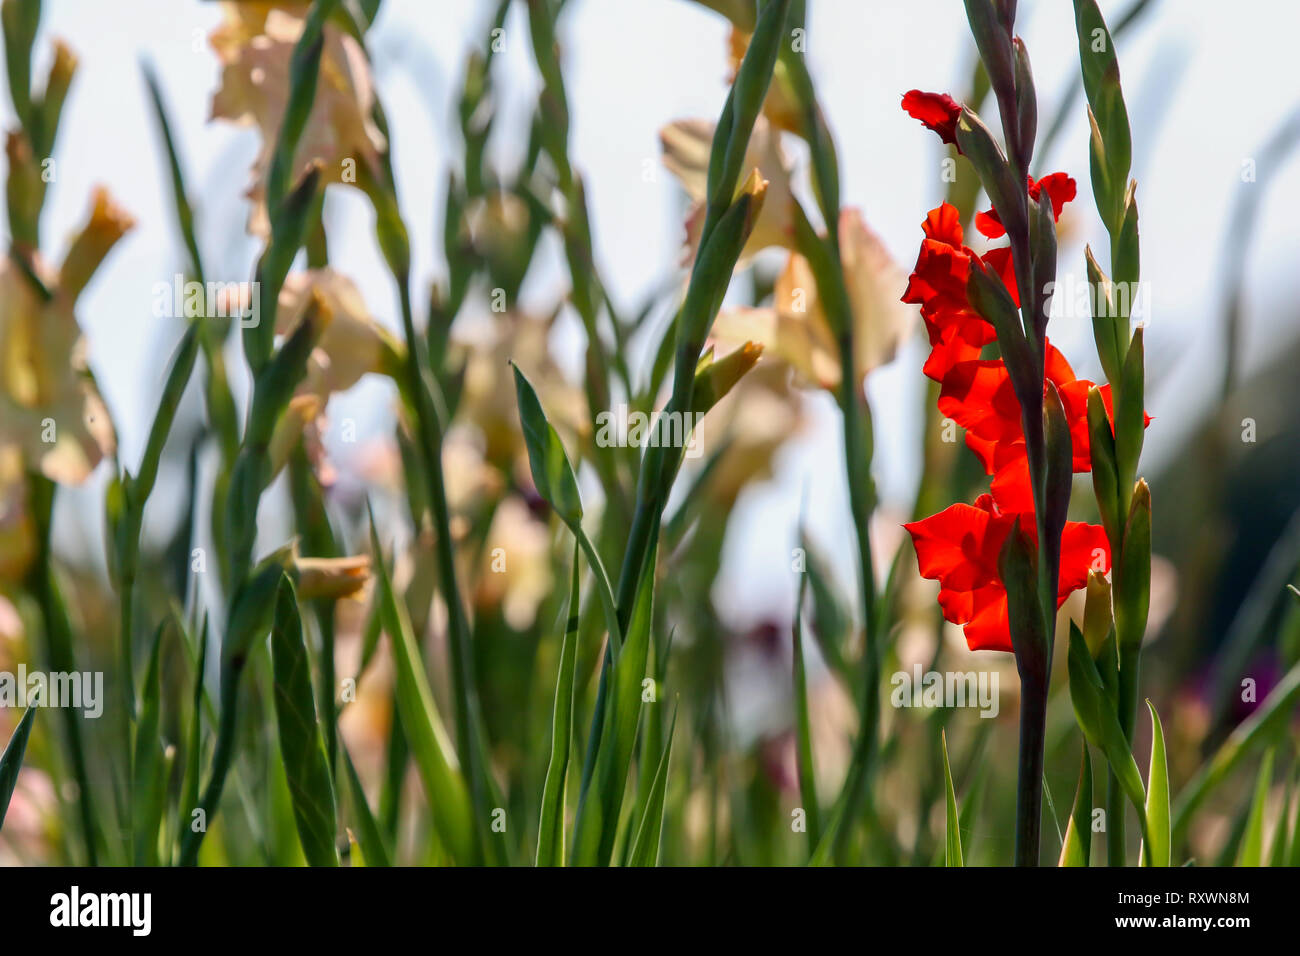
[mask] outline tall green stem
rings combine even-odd
[[[1015,859],[1016,866],[1039,866],[1043,768],[1048,684],[1044,681],[1022,678],[1019,733]]]

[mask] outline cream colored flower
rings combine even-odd
[[[265,203],[265,182],[288,102],[292,52],[303,28],[309,5],[305,3],[223,2],[224,20],[209,38],[222,66],[221,84],[212,100],[212,117],[257,127],[263,143],[253,167],[253,183],[247,196],[254,202],[248,226],[250,233],[265,237],[270,229]],[[298,170],[313,159],[322,161],[324,183],[356,183],[378,168],[378,159],[387,142],[373,121],[374,91],[368,62],[360,44],[331,23],[324,26],[324,44],[314,102],[294,156],[293,169]]]
[[[500,496],[505,484],[500,471],[485,460],[482,435],[475,429],[464,425],[456,425],[448,431],[442,446],[445,494],[449,508],[454,515],[463,516],[485,507]]]
[[[457,414],[458,422],[475,426],[482,433],[486,461],[508,472],[518,464],[527,475],[527,463],[510,361],[514,360],[535,388],[549,419],[562,435],[581,440],[591,434],[591,423],[583,390],[568,381],[551,354],[548,342],[556,316],[539,317],[518,312],[505,312],[471,325],[459,325],[453,333],[452,362],[463,364],[463,383]]]
[[[85,480],[101,459],[116,448],[112,423],[86,366],[84,341],[75,314],[76,300],[106,255],[133,223],[130,217],[112,202],[105,190],[97,188],[88,221],[74,239],[60,269],[53,273],[34,258],[29,264],[31,275],[11,258],[0,261],[0,443],[20,448],[26,468],[38,468],[51,480],[75,485]]]
[[[318,425],[323,416],[327,397],[310,392],[302,392],[292,397],[274,427],[268,451],[272,476],[277,476],[287,463],[294,449],[301,439],[305,444],[308,457],[318,480],[324,487],[333,484],[333,468],[326,459]]]
[[[827,319],[810,266],[802,256],[792,252],[774,287],[772,306],[760,308],[730,308],[720,311],[712,330],[712,339],[726,345],[751,340],[764,345],[768,356],[778,358],[794,368],[803,384],[833,390],[839,387],[841,376],[838,345]],[[906,278],[876,235],[866,225],[858,209],[844,209],[839,224],[840,253],[854,321],[854,346],[859,373],[863,376],[892,359],[916,318],[916,308],[901,303],[897,298]]]
[[[326,456],[320,437],[325,428],[324,416],[330,395],[352,388],[365,374],[376,373],[392,376],[399,374],[405,351],[404,346],[372,317],[358,289],[350,279],[330,268],[293,273],[285,279],[277,305],[276,332],[287,337],[299,327],[313,302],[323,326],[307,364],[306,374],[273,431],[269,454],[273,474],[278,474],[301,437],[306,441],[308,455],[320,483],[329,486],[336,475]]]
[[[707,457],[714,449],[722,452],[705,489],[720,513],[727,513],[745,486],[770,477],[775,454],[784,443],[802,430],[804,417],[800,395],[789,384],[790,372],[782,363],[760,361],[709,412],[697,428]]]
[[[276,329],[278,334],[289,336],[301,321],[313,296],[318,297],[321,308],[329,312],[329,319],[309,360],[306,383],[300,390],[326,399],[330,393],[348,390],[367,373],[396,374],[405,347],[372,316],[355,284],[347,277],[328,267],[291,274],[286,278],[277,304]]]
[[[742,166],[744,170],[757,169],[761,177],[767,181],[766,196],[752,231],[740,258],[742,262],[760,250],[773,246],[792,247],[794,240],[794,202],[791,186],[792,165],[781,146],[778,133],[761,116],[755,124]],[[660,131],[664,165],[680,182],[693,204],[686,221],[688,258],[694,260],[704,222],[709,160],[714,130],[713,122],[700,119],[688,119],[671,123]]]
[[[476,577],[475,603],[479,608],[499,606],[505,622],[514,630],[524,630],[534,623],[539,607],[551,592],[554,582],[551,557],[551,538],[548,525],[534,516],[524,501],[516,495],[500,502],[494,513],[483,551],[483,565]]]

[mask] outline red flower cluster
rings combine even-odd
[[[912,536],[922,576],[940,581],[939,601],[946,620],[963,626],[970,649],[1012,651],[1006,591],[997,568],[1001,547],[1019,517],[1021,531],[1036,543],[1034,504],[1020,406],[1003,361],[980,359],[983,347],[996,339],[995,329],[974,310],[965,291],[972,267],[1000,277],[1015,303],[1020,303],[1010,247],[992,247],[982,257],[964,245],[958,210],[946,203],[928,213],[917,261],[902,300],[920,306],[932,347],[923,372],[940,384],[939,410],[966,430],[965,440],[991,477],[990,493],[981,495],[974,505],[956,504],[933,516],[905,525]],[[1068,521],[1063,532],[1057,595],[1059,607],[1073,590],[1085,587],[1089,570],[1109,571],[1111,551],[1103,529],[1096,525]],[[1048,342],[1043,376],[1059,393],[1071,432],[1074,471],[1091,471],[1087,399],[1092,382],[1077,378],[1062,354]],[[944,95],[913,92],[904,97],[903,108],[948,142],[961,108]],[[1062,172],[1027,181],[1028,196],[1036,202],[1046,191],[1056,217],[1077,192],[1074,180]],[[1006,233],[995,209],[977,214],[975,226],[986,238],[997,239]],[[1109,385],[1100,390],[1110,414]]]
[[[1010,245],[991,248],[981,257],[963,244],[963,232],[957,208],[945,203],[930,212],[922,226],[925,234],[916,265],[901,301],[920,305],[932,349],[922,371],[935,381],[943,382],[952,368],[959,363],[978,358],[983,346],[996,339],[992,326],[974,311],[967,298],[966,286],[973,263],[978,261],[986,271],[1001,278],[1013,301],[1019,306],[1019,297]],[[1065,173],[1052,173],[1037,181],[1030,178],[1027,185],[1029,195],[1036,199],[1045,189],[1051,199],[1055,216],[1058,220],[1064,205],[1076,195],[1076,182]],[[1005,234],[996,211],[992,209],[976,215],[976,226],[987,238],[997,238]]]
[[[952,623],[963,624],[968,646],[973,650],[1013,651],[1010,635],[1007,594],[999,575],[998,560],[1001,548],[1018,515],[1002,511],[987,493],[978,497],[974,506],[958,503],[933,516],[905,525],[913,539],[922,576],[941,581],[939,601],[944,617]],[[1057,598],[1058,608],[1074,590],[1085,587],[1089,570],[1105,570],[1109,564],[1109,546],[1102,527],[1078,522],[1067,522],[1062,536],[1061,559]],[[1021,521],[1021,530],[1037,541],[1032,513]]]
[[[1033,513],[1033,503],[1020,409],[1007,369],[1001,360],[970,360],[955,364],[943,379],[938,405],[941,412],[966,430],[966,444],[977,456],[992,479],[990,491],[998,507],[1009,513]],[[1090,444],[1087,420],[1087,396],[1093,382],[1077,378],[1062,354],[1048,342],[1046,346],[1045,380],[1055,386],[1061,399],[1070,429],[1074,472],[1081,473],[1091,471]],[[1111,402],[1109,384],[1099,389],[1109,414]]]
[[[927,215],[921,248],[903,300],[920,305],[932,348],[924,374],[940,382],[939,411],[966,430],[965,440],[991,477],[990,493],[981,495],[974,506],[959,503],[938,514],[906,525],[916,547],[921,575],[941,582],[939,600],[946,620],[963,625],[970,649],[1012,651],[1005,589],[997,570],[999,552],[1018,515],[1022,531],[1036,540],[1033,496],[1019,402],[1003,361],[980,359],[982,347],[996,339],[992,326],[975,312],[966,295],[966,281],[973,265],[1000,276],[1013,299],[1019,302],[1009,247],[992,248],[981,257],[963,245],[958,211],[946,203]],[[1044,389],[1049,381],[1060,395],[1071,433],[1074,471],[1083,473],[1091,469],[1086,399],[1093,382],[1077,378],[1063,355],[1048,342],[1046,346]],[[1109,545],[1101,526],[1067,521],[1063,535],[1057,606],[1073,591],[1086,585],[1088,570],[1109,570]],[[1029,191],[1047,189],[1056,214],[1074,194],[1074,181],[1063,174],[1053,174],[1036,183],[1030,180]],[[995,212],[980,213],[981,232],[1002,234]],[[1109,385],[1100,390],[1110,412]]]

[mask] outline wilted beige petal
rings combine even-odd
[[[890,255],[878,235],[867,227],[859,209],[842,210],[839,226],[840,251],[845,280],[854,315],[856,360],[859,371],[864,377],[872,370],[892,360],[900,343],[909,335],[918,317],[917,307],[900,302],[901,290],[906,286],[906,274]]]
[[[763,345],[769,358],[779,359],[794,369],[800,384],[833,390],[839,387],[841,374],[838,345],[826,316],[810,265],[800,254],[792,252],[774,286],[772,308],[725,308],[719,313],[711,333],[712,340],[734,346],[748,339]],[[855,355],[859,372],[863,379],[874,369],[891,361],[917,318],[916,308],[899,302],[899,291],[905,284],[904,272],[892,259],[877,235],[867,227],[859,210],[844,209],[839,224],[841,262],[854,320]]]
[[[784,331],[783,338],[787,341],[802,337],[804,355],[803,374],[810,383],[828,389],[834,389],[840,382],[839,352],[837,343],[825,316],[811,266],[802,255],[792,253],[774,285],[773,298]]]
[[[316,420],[324,412],[325,400],[322,396],[312,392],[302,392],[292,397],[285,411],[278,420],[273,430],[268,452],[273,476],[278,475],[288,461],[290,454],[307,429],[310,423]]]
[[[555,316],[541,317],[513,311],[493,315],[473,324],[456,325],[451,346],[451,364],[464,367],[457,417],[458,421],[476,427],[483,437],[483,453],[488,462],[509,473],[519,464],[528,472],[510,360],[515,362],[533,385],[550,421],[564,438],[581,441],[591,434],[591,418],[583,389],[567,380],[548,347]]]
[[[741,256],[742,263],[758,251],[773,246],[791,247],[793,243],[794,202],[791,184],[792,165],[780,144],[778,132],[760,116],[755,124],[741,169],[758,171],[759,177],[767,182],[764,202]],[[673,122],[660,131],[664,165],[681,183],[692,203],[686,225],[689,259],[697,254],[707,188],[707,176],[714,124],[706,120],[688,119]],[[750,184],[747,178],[738,189],[738,193]]]
[[[742,307],[724,309],[719,313],[712,330],[712,340],[732,346],[750,340],[763,345],[766,358],[779,360],[794,369],[799,385],[832,390],[838,386],[840,379],[838,348],[820,306],[817,289],[807,261],[796,253],[791,253],[773,288],[773,307],[757,309]]]
[[[500,493],[503,483],[499,470],[485,460],[483,450],[473,429],[457,426],[449,431],[443,443],[442,452],[446,496],[449,508],[454,513],[463,514],[481,506],[489,499]]]
[[[694,118],[675,121],[662,128],[659,133],[663,155],[663,163],[679,181],[692,202],[703,202],[707,193],[707,175],[714,125],[711,121],[699,118]]]
[[[276,321],[277,333],[288,336],[300,323],[314,294],[331,317],[320,337],[309,361],[306,389],[323,396],[352,388],[364,374],[392,371],[394,367],[393,359],[403,347],[373,318],[355,284],[347,277],[330,268],[293,273],[285,279],[278,302]]]
[[[99,461],[115,449],[115,436],[109,414],[87,370],[84,345],[69,298],[55,285],[49,300],[43,300],[30,281],[9,259],[0,264],[0,442],[20,447],[27,467],[39,469],[53,481],[76,485],[85,480]]]
[[[74,303],[108,253],[121,237],[135,225],[135,219],[112,200],[103,186],[94,189],[91,211],[87,221],[70,246],[59,272],[59,292]]]
[[[263,143],[253,168],[253,184],[248,194],[255,204],[248,224],[250,232],[264,237],[270,229],[264,202],[265,180],[288,102],[291,56],[303,27],[306,4],[224,3],[224,22],[210,35],[210,43],[222,64],[221,83],[212,100],[212,117],[258,127]],[[327,22],[317,88],[310,113],[294,157],[295,170],[316,159],[322,162],[324,183],[360,182],[366,169],[374,170],[387,142],[373,121],[374,85],[364,51],[353,38]]]
[[[789,386],[790,372],[784,364],[764,360],[742,378],[697,427],[697,435],[706,459],[715,448],[723,450],[706,487],[707,496],[722,510],[729,509],[745,486],[770,476],[775,452],[801,429],[804,420],[800,393]]]
[[[479,574],[475,602],[480,608],[498,606],[507,624],[515,630],[524,630],[534,623],[538,609],[553,587],[550,532],[546,524],[535,517],[522,499],[513,496],[502,501],[495,511],[483,551],[484,566]]]
[[[81,377],[65,397],[66,403],[58,406],[41,421],[40,438],[45,450],[39,456],[40,469],[47,478],[59,484],[82,484],[103,458],[115,450],[115,434],[108,411],[93,382],[87,377]],[[46,443],[44,438],[52,424],[56,440]]]
[[[371,560],[369,554],[337,558],[321,558],[303,557],[295,554],[292,560],[293,568],[297,575],[299,597],[303,599],[322,598],[336,599],[357,595],[371,578]]]

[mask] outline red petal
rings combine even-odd
[[[975,226],[980,233],[990,239],[998,239],[1006,233],[998,214],[995,209],[990,208],[987,212],[978,212],[975,217]]]
[[[1091,471],[1090,450],[1090,438],[1087,417],[1087,395],[1093,384],[1089,381],[1080,379],[1057,387],[1065,411],[1070,433],[1072,446],[1073,470],[1078,473]]]
[[[996,560],[991,565],[986,557],[992,545],[1001,546],[1000,537],[1005,537],[1004,522],[997,520],[985,510],[974,506],[958,503],[935,515],[903,525],[911,536],[918,556],[918,566],[923,577],[939,580],[944,589],[964,591],[987,584],[997,578]]]
[[[954,365],[976,359],[981,351],[979,347],[971,345],[963,339],[954,337],[951,341],[935,344],[922,369],[923,373],[933,381],[942,382],[949,371]]]
[[[1058,172],[1050,174],[1037,181],[1030,177],[1027,182],[1028,195],[1035,203],[1039,200],[1042,190],[1046,189],[1052,203],[1054,219],[1059,220],[1064,204],[1075,199],[1077,188],[1075,181],[1065,173]],[[988,211],[977,213],[975,219],[975,226],[980,233],[991,240],[1005,235],[1005,229],[996,210],[991,207]]]
[[[1073,591],[1086,586],[1088,571],[1095,570],[1104,573],[1111,569],[1111,550],[1102,526],[1078,522],[1066,522],[1062,536],[1060,571],[1058,581],[1058,600],[1063,600]]]
[[[974,593],[973,598],[975,612],[964,631],[968,646],[973,651],[983,650],[1013,652],[1009,626],[1008,604],[1005,589],[999,584],[994,584]]]
[[[1063,386],[1076,381],[1076,377],[1068,362],[1060,351],[1050,344],[1050,339],[1046,343],[1044,367],[1046,380],[1050,381],[1060,389]]]
[[[958,249],[962,249],[963,232],[959,212],[956,207],[945,202],[929,212],[922,228],[927,238],[952,246]]]
[[[980,438],[990,441],[1012,441],[1023,437],[1020,407],[1005,365],[999,360],[981,360],[961,363],[952,367],[943,382],[938,404],[940,412]]]
[[[956,590],[941,588],[938,596],[938,600],[944,619],[954,624],[963,625],[969,622],[974,615],[974,592],[967,590]]]
[[[1034,201],[1038,201],[1042,191],[1046,190],[1052,203],[1054,219],[1059,220],[1064,204],[1075,199],[1077,192],[1077,188],[1075,180],[1063,172],[1057,172],[1046,175],[1036,182],[1030,177],[1028,191],[1030,196]]]
[[[993,474],[996,469],[996,456],[998,448],[998,443],[981,438],[968,431],[965,436],[965,442],[970,450],[980,459],[986,474]]]
[[[999,508],[1009,514],[1033,515],[1035,511],[1029,466],[1023,443],[1019,447],[1020,454],[1003,465],[994,476],[990,484],[992,494]]]
[[[928,238],[922,241],[916,263],[901,301],[933,308],[939,307],[938,299],[955,307],[966,308],[966,285],[970,268],[970,258],[960,249],[943,242]]]
[[[961,106],[947,94],[923,92],[918,90],[911,90],[902,97],[902,108],[910,115],[938,134],[945,143],[956,145],[956,124],[961,112]]]
[[[996,336],[992,326],[971,312],[945,310],[928,317],[923,308],[923,315],[930,338],[932,350],[923,368],[924,374],[936,382],[943,382],[953,367],[961,363],[978,359],[984,345],[994,340]]]

